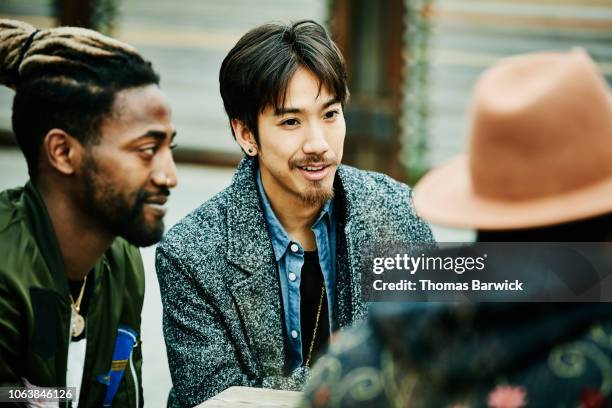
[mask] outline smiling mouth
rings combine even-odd
[[[303,177],[310,181],[319,181],[326,177],[329,172],[331,165],[327,164],[312,164],[307,166],[297,166],[298,170],[299,170]]]
[[[324,166],[301,166],[303,167],[297,166],[302,170],[308,171],[312,172],[319,171],[326,167],[329,167],[326,165]]]
[[[157,196],[155,197],[151,197],[144,201],[144,205],[148,208],[149,208],[160,214],[161,216],[165,215],[167,209],[165,205],[168,199],[167,196]]]

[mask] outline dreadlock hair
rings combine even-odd
[[[148,61],[144,60],[135,49],[128,45],[91,30],[73,27],[59,27],[40,31],[25,23],[12,20],[0,19],[0,82],[16,91],[13,102],[12,125],[17,142],[25,157],[32,180],[37,178],[39,153],[44,136],[53,128],[62,129],[84,145],[95,144],[99,139],[99,132],[103,119],[112,113],[116,93],[125,89],[159,83],[159,78]]]
[[[258,144],[257,119],[259,114],[269,106],[278,111],[284,105],[286,92],[289,81],[300,67],[305,68],[319,79],[319,88],[324,87],[344,106],[349,96],[346,71],[343,55],[321,25],[311,20],[301,20],[288,25],[272,24],[264,24],[249,31],[240,39],[223,60],[219,76],[220,90],[226,112],[229,118],[233,135],[236,139],[231,123],[231,119],[239,119],[253,134]]]

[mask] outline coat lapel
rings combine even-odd
[[[359,209],[360,197],[356,197],[360,189],[350,188],[350,175],[344,166],[340,165],[334,185],[336,195],[337,233],[336,268],[336,293],[334,311],[338,325],[334,329],[347,326],[364,317],[366,312],[365,304],[361,299],[361,275],[359,267],[359,258],[362,250],[357,233],[362,232]]]
[[[243,271],[246,277],[234,283],[230,288],[246,331],[246,336],[250,346],[265,373],[270,373],[284,366],[284,343],[282,327],[281,299],[280,288],[273,251],[256,187],[256,173],[257,165],[254,159],[244,158],[239,165],[232,184],[227,216],[228,240],[227,261]]]

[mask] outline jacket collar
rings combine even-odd
[[[347,167],[341,164],[338,168],[334,182],[334,188],[336,207],[340,213],[336,215],[342,224],[346,224],[348,220],[351,220],[354,216],[358,215],[358,204],[362,201],[363,197],[359,197],[360,189],[347,188],[347,183],[349,183],[350,175]]]
[[[267,269],[273,256],[272,245],[265,225],[265,221],[257,191],[256,181],[257,167],[257,160],[247,157],[240,162],[233,179],[229,196],[227,223],[228,228],[227,257],[228,261],[250,274]]]
[[[227,260],[250,274],[266,269],[271,258],[275,260],[271,241],[267,230],[263,207],[258,193],[257,180],[258,164],[256,158],[246,157],[240,161],[232,182],[229,198],[227,219],[228,237]],[[341,226],[355,213],[355,208],[360,199],[356,189],[344,189],[344,179],[349,177],[347,171],[341,164],[338,169],[334,183],[336,196],[334,212],[337,220]]]
[[[52,276],[56,288],[63,294],[68,294],[68,289],[67,281],[65,274],[63,260],[55,232],[49,215],[46,206],[40,193],[32,181],[28,181],[24,187],[23,200],[26,217],[26,221],[41,254]]]
[[[24,187],[23,201],[26,217],[26,223],[33,236],[39,251],[53,279],[55,288],[63,297],[67,297],[68,293],[68,282],[65,274],[64,263],[63,259],[55,231],[44,201],[40,192],[33,182],[29,180]],[[105,252],[98,260],[92,269],[93,274],[91,278],[96,279],[99,275],[97,271],[110,266]]]
[[[260,170],[256,176],[258,192],[262,207],[262,209],[273,247],[276,262],[278,263],[288,250],[292,241],[274,212],[266,194],[262,183]],[[326,202],[321,209],[316,220],[311,228],[315,228],[318,223],[324,223],[328,229],[332,227],[333,207],[333,199]]]

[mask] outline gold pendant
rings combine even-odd
[[[82,334],[85,327],[85,320],[76,310],[76,309],[73,304],[72,306],[71,327],[71,336],[73,337],[77,337],[81,335]]]

